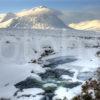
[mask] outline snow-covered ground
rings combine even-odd
[[[44,90],[43,88],[33,87],[34,88],[25,89],[21,92],[18,92],[17,96],[13,96],[18,90],[14,85],[19,82],[23,81],[24,80],[28,78],[26,77],[32,77],[34,80],[34,78],[39,81],[43,81],[40,73],[47,73],[45,72],[49,69],[53,69],[56,71],[58,69],[63,69],[68,71],[69,69],[69,72],[74,72],[74,76],[66,75],[66,73],[61,75],[60,78],[65,81],[65,80],[68,82],[79,82],[83,83],[84,81],[85,80],[91,78],[91,76],[98,66],[99,60],[95,55],[96,53],[99,49],[99,47],[96,48],[92,46],[96,45],[99,40],[94,39],[92,40],[82,39],[84,48],[76,45],[78,44],[73,45],[73,39],[76,40],[72,37],[68,37],[71,39],[72,43],[65,48],[64,45],[62,45],[62,43],[66,42],[67,44],[67,40],[64,39],[64,42],[63,41],[62,36],[60,40],[61,44],[58,46],[53,44],[53,46],[52,45],[53,41],[50,43],[47,42],[42,44],[41,40],[42,41],[46,39],[42,37],[37,40],[40,40],[36,43],[40,44],[40,45],[39,49],[35,48],[35,46],[31,44],[34,43],[35,40],[29,37],[26,43],[28,43],[28,47],[26,46],[24,46],[28,48],[29,52],[24,51],[23,48],[23,37],[22,39],[21,34],[19,35],[13,34],[13,39],[9,32],[7,38],[5,37],[2,41],[2,37],[1,40],[1,45],[0,68],[0,97],[12,98],[12,100],[16,99],[21,100],[42,100],[40,99],[44,97],[44,94],[42,93]],[[77,86],[72,88],[71,89],[67,87],[67,88],[61,85],[57,85],[57,88],[54,93],[56,95],[52,98],[55,100],[57,98],[69,98],[69,100],[75,95],[78,94],[81,87],[81,84]],[[55,47],[53,48],[55,53],[42,58],[42,63],[38,64],[39,63],[30,63],[31,61],[31,59],[38,59],[42,53],[44,49],[43,48],[45,46],[49,47],[47,46]],[[15,52],[13,51],[17,48],[21,52],[19,52],[13,56]],[[84,46],[88,45],[89,41],[92,41],[91,44],[91,47],[86,47]],[[47,67],[45,66],[44,68],[44,64],[53,64]],[[40,94],[37,95],[35,91],[39,91]],[[21,95],[30,95],[29,97],[25,96],[24,97]],[[51,39],[54,40],[51,38],[49,38],[45,40],[48,41]],[[51,82],[50,80],[49,82],[53,84],[52,80]],[[16,98],[19,96],[20,96],[20,98]],[[60,45],[61,46],[63,46],[61,49]],[[36,50],[35,54],[34,51],[34,50]],[[48,38],[50,36],[49,34]],[[29,54],[29,55],[27,54],[28,52]],[[83,43],[86,42],[85,44]]]
[[[40,6],[40,7],[24,11],[14,14],[10,13],[2,15],[0,18],[0,97],[9,98],[12,100],[53,100],[60,99],[62,100],[67,98],[69,100],[74,96],[79,93],[81,89],[81,85],[87,80],[93,77],[94,77],[94,73],[96,69],[99,65],[100,64],[99,62],[100,58],[97,57],[96,54],[100,49],[100,34],[98,30],[98,32],[88,31],[81,31],[73,29],[70,28],[61,21],[57,15],[57,13],[46,7],[42,6]]]

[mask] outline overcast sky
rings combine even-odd
[[[64,10],[74,10],[72,11],[77,10],[84,10],[88,9],[95,10],[100,8],[100,0],[0,0],[0,12],[7,12],[14,11],[18,11],[22,9],[31,8],[36,6],[43,5],[47,6],[51,8],[59,9]]]

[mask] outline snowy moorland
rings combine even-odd
[[[100,49],[100,33],[99,31],[95,31],[89,30],[91,31],[81,30],[76,30],[69,27],[59,18],[57,13],[52,9],[50,9],[44,6],[40,6],[40,7],[33,8],[29,10],[22,11],[15,14],[12,14],[12,13],[0,15],[0,98],[9,98],[6,100],[70,100],[81,92],[81,87],[83,83],[87,80],[91,78],[95,78],[95,72],[97,69],[99,65],[100,60],[99,56],[96,55],[97,53]]]

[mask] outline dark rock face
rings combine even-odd
[[[82,86],[81,93],[73,98],[72,100],[100,100],[100,81],[94,80],[91,79],[91,80],[86,81]],[[91,91],[92,92],[89,91],[90,89]]]
[[[50,47],[47,48],[46,47],[44,51],[41,55],[41,57],[44,57],[52,54],[53,52],[54,54],[54,50]]]
[[[64,81],[59,84],[62,86],[68,88],[73,88],[82,84],[81,82],[68,82]]]
[[[0,98],[0,100],[10,100],[12,99],[4,98]]]
[[[45,93],[53,93],[57,88],[57,86],[52,85],[50,86],[43,87],[43,88],[45,91]]]
[[[54,93],[46,93],[45,96],[40,100],[52,100],[52,99],[54,95]]]
[[[100,57],[100,51],[98,51],[97,53],[96,51],[96,56],[99,57]]]
[[[51,70],[48,70],[44,73],[39,75],[41,76],[43,80],[48,79],[54,79],[52,78],[56,79],[54,78],[59,78],[59,74],[57,73],[54,72],[56,71],[49,69]]]
[[[68,88],[72,88],[77,86],[81,84],[80,82],[71,82],[65,81],[59,77],[61,77],[61,75],[67,75],[73,77],[74,73],[74,72],[68,70],[62,69],[50,69],[48,70],[44,73],[39,75],[43,78],[42,79],[47,81],[47,82],[51,82],[52,84],[52,82],[58,85],[58,86],[62,86]],[[50,80],[51,80],[52,81],[50,81]],[[58,81],[59,81],[59,82],[58,83]]]
[[[53,96],[54,96],[54,92],[57,88],[58,87],[54,85],[50,85],[45,87],[44,85],[43,90],[44,88],[45,92],[43,100],[52,100]],[[48,84],[48,83],[47,82],[47,84]]]
[[[70,70],[58,69],[50,69],[48,70],[44,73],[39,75],[41,76],[43,80],[50,79],[58,79],[59,80],[61,75],[68,75],[72,77],[74,73],[75,72],[68,71]]]
[[[94,75],[94,73],[92,72],[82,72],[78,74],[77,78],[80,80],[84,80],[85,81],[93,77]]]
[[[44,67],[48,67],[53,68],[59,65],[60,64],[68,63],[76,61],[77,59],[73,57],[62,56],[60,57],[54,58],[46,60],[48,63],[49,61],[49,64],[42,66]]]
[[[54,70],[56,74],[57,73],[59,76],[64,75],[68,75],[72,77],[73,77],[74,74],[75,73],[69,70],[61,69],[56,69]]]
[[[42,95],[42,98],[39,100],[52,100],[55,95],[54,92],[57,88],[57,87],[62,86],[66,88],[72,88],[77,86],[81,84],[80,82],[72,82],[72,78],[73,78],[75,72],[68,69],[67,70],[62,68],[62,69],[57,68],[58,65],[60,64],[69,63],[77,60],[77,59],[70,57],[56,57],[58,58],[48,59],[47,61],[49,64],[42,66],[45,67],[49,67],[47,68],[45,73],[39,73],[37,74],[41,77],[42,81],[38,81],[37,79],[29,77],[24,80],[20,82],[15,84],[15,87],[19,89],[14,95],[14,96],[18,97],[17,93],[21,91],[22,93],[23,91],[23,89],[32,88],[40,88],[44,90],[45,92],[42,94],[38,94],[34,96]],[[53,53],[54,51],[51,50],[51,48],[47,50],[45,49],[44,48],[45,52],[44,50],[43,55],[42,54],[40,59],[39,57],[38,63],[40,63],[42,61],[41,58]],[[65,75],[70,76],[71,80],[69,81],[70,80],[65,80],[60,77],[63,75]],[[34,99],[33,95],[26,95],[27,94],[23,95],[20,97],[19,98],[25,97],[29,97],[32,96]],[[37,63],[37,61],[32,62],[35,63]],[[34,71],[31,71],[31,73],[34,73]]]
[[[32,95],[20,95],[22,96],[17,96],[17,98],[26,97],[30,97]]]
[[[99,82],[100,80],[100,67],[99,67],[96,72],[96,76],[98,80]]]
[[[36,87],[40,87],[38,88],[42,87],[42,82],[39,81],[35,79],[28,77],[28,78],[16,84],[15,83],[15,87],[21,89],[21,90],[24,89]]]

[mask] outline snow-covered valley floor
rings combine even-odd
[[[72,24],[68,25],[60,19],[60,12],[56,10],[43,6],[39,6],[41,7],[37,7],[16,13],[8,13],[0,16],[0,100],[70,100],[76,95],[80,93],[82,84],[87,80],[95,77],[95,72],[100,64],[100,33],[99,29],[100,21],[98,20],[84,22],[77,24]],[[6,98],[8,99],[1,99]]]
[[[0,64],[0,97],[11,98],[11,100],[54,100],[59,99],[63,100],[64,98],[68,98],[68,100],[71,100],[71,98],[80,92],[81,86],[84,82],[84,81],[89,79],[90,78],[94,75],[94,72],[98,66],[99,61],[95,55],[95,52],[99,49],[95,49],[91,48],[90,49],[86,49],[85,48],[83,56],[79,51],[79,55],[77,56],[74,54],[76,50],[75,49],[71,49],[69,50],[70,52],[66,54],[59,52],[61,53],[56,53],[42,58],[42,63],[38,64],[39,63],[32,63],[28,62],[22,63],[13,63],[5,62],[5,63],[1,61]]]

